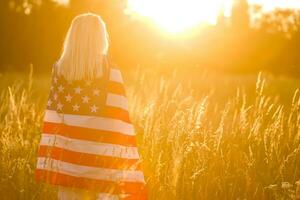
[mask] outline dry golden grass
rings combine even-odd
[[[220,199],[300,199],[300,101],[298,88],[300,81],[287,79],[277,79],[266,77],[261,74],[257,77],[242,77],[224,76],[207,73],[188,75],[176,72],[167,75],[163,73],[146,72],[140,68],[133,76],[127,76],[127,92],[130,102],[131,116],[137,131],[139,149],[144,161],[143,165],[148,183],[150,199],[161,200]],[[33,176],[40,131],[49,84],[49,77],[30,78],[26,81],[11,84],[10,79],[18,77],[7,74],[2,77],[1,86],[0,123],[0,191],[1,199],[55,199],[55,188],[35,183]]]

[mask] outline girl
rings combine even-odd
[[[37,180],[58,186],[58,199],[103,199],[116,200],[120,199],[133,200],[146,200],[145,183],[135,139],[134,128],[130,121],[128,110],[128,104],[124,89],[122,76],[120,70],[110,64],[107,58],[108,46],[108,36],[105,24],[98,15],[88,13],[75,17],[67,34],[62,54],[60,58],[53,68],[51,88],[44,119],[43,130],[41,138],[35,175]]]

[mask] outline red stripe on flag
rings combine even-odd
[[[35,174],[35,179],[38,181],[43,181],[50,184],[59,185],[67,187],[72,187],[84,189],[93,190],[99,192],[114,194],[130,194],[131,197],[138,195],[141,198],[134,198],[138,200],[142,200],[146,199],[145,183],[135,182],[126,182],[118,183],[110,181],[99,180],[72,176],[52,171],[36,169]]]
[[[121,120],[128,123],[131,123],[129,115],[129,112],[128,111],[121,108],[114,107],[112,106],[107,106],[106,104],[104,115],[104,117],[108,117],[109,118]]]
[[[125,89],[123,84],[118,82],[110,81],[108,84],[108,92],[109,92],[125,96],[126,94]]]
[[[136,146],[136,140],[135,136],[125,135],[120,133],[108,131],[92,129],[88,128],[76,127],[63,124],[59,124],[50,122],[44,122],[43,128],[43,132],[49,134],[57,134],[63,136],[64,136],[75,139],[91,141],[107,143],[120,145],[134,147]]]
[[[41,145],[39,149],[38,156],[40,157],[53,158],[53,159],[62,161],[74,164],[85,166],[104,168],[112,169],[125,170],[131,170],[130,167],[132,167],[132,170],[141,170],[141,165],[138,159],[129,159],[114,157],[98,155],[84,153],[76,152],[52,146],[47,146]]]

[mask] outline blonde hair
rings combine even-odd
[[[91,79],[102,76],[104,72],[103,69],[104,63],[103,59],[105,55],[107,55],[109,44],[108,39],[108,35],[105,24],[101,17],[95,14],[89,13],[81,14],[74,18],[68,31],[64,44],[62,53],[59,59],[56,64],[58,74],[64,76],[66,80],[73,81],[71,80]]]

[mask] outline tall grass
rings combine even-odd
[[[260,73],[255,81],[251,78],[249,82],[250,87],[245,87],[241,84],[228,84],[234,77],[223,78],[217,75],[205,74],[191,78],[175,72],[171,75],[166,76],[155,73],[146,73],[139,69],[134,76],[128,79],[127,92],[130,102],[130,113],[136,129],[139,149],[144,161],[143,166],[147,180],[150,199],[164,200],[217,199],[300,199],[300,94],[298,90],[285,88],[295,95],[288,99],[290,103],[283,102],[285,91],[279,94],[272,86],[275,80],[267,80]],[[1,103],[0,108],[0,191],[1,199],[55,199],[55,188],[35,183],[33,176],[36,159],[36,153],[40,136],[40,130],[46,98],[37,99],[37,96],[47,96],[48,79],[39,80],[44,83],[44,88],[32,86],[32,81],[39,81],[30,77],[28,81],[7,86],[0,94]],[[293,88],[299,87],[297,81]]]
[[[7,89],[3,90],[0,95],[1,102],[0,109],[0,117],[1,121],[0,128],[0,190],[1,199],[18,199],[22,200],[33,199],[39,199],[43,196],[48,196],[52,192],[45,191],[46,187],[44,188],[34,182],[34,169],[39,141],[41,127],[41,123],[44,111],[37,106],[35,100],[32,99],[32,70],[26,82],[19,82],[11,86],[7,86]]]

